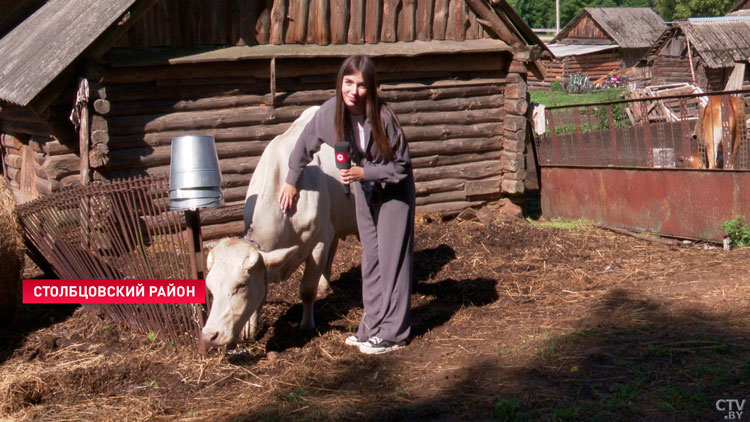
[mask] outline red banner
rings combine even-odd
[[[74,280],[37,280],[23,280],[23,303],[30,304],[69,304],[73,303],[88,304],[109,304],[113,303],[134,304],[157,303],[205,303],[205,280]]]

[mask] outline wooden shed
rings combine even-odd
[[[242,232],[242,206],[247,185],[266,143],[285,130],[309,106],[318,105],[334,95],[335,75],[343,59],[352,54],[370,54],[378,65],[381,95],[390,102],[402,122],[414,158],[418,212],[456,212],[505,197],[519,197],[524,191],[528,71],[542,77],[543,67],[537,58],[547,48],[504,0],[271,0],[256,2],[237,0],[212,1],[168,0],[49,0],[0,39],[0,123],[3,171],[14,187],[30,197],[49,194],[66,185],[131,176],[169,174],[170,140],[183,134],[203,134],[215,137],[225,185],[227,206],[201,212],[204,238],[213,238]]]
[[[574,73],[580,73],[587,76],[593,81],[612,72],[618,72],[634,66],[666,28],[664,21],[651,8],[594,8],[586,7],[553,38],[549,48],[558,59],[557,64],[550,64],[551,72],[563,79]]]
[[[713,91],[720,91],[729,87],[739,89],[750,84],[745,64],[750,56],[750,16],[726,16],[709,18],[693,18],[672,22],[655,43],[642,62],[638,65],[651,85],[661,85],[679,82],[693,82],[704,90]]]

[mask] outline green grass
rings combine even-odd
[[[557,106],[573,104],[596,103],[596,102],[615,101],[623,99],[623,94],[627,92],[627,88],[611,88],[609,89],[595,90],[587,93],[579,94],[568,93],[561,91],[530,91],[531,102],[539,103],[548,106]]]

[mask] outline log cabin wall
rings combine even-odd
[[[12,186],[31,198],[50,193],[63,186],[79,182],[79,159],[77,153],[77,147],[73,142],[74,133],[71,124],[56,113],[47,113],[43,116],[37,116],[27,109],[5,104],[0,111],[0,143],[4,174],[9,180]]]
[[[155,7],[130,29],[127,37],[122,37],[115,46],[132,49],[169,46],[173,47],[220,46],[278,44],[355,44],[423,40],[465,40],[491,37],[465,0],[267,0],[255,1],[233,0],[216,1],[160,0]]]
[[[186,134],[203,134],[215,137],[224,180],[227,207],[202,211],[203,236],[207,239],[241,233],[244,196],[251,176],[267,143],[285,130],[308,107],[320,104],[334,95],[335,77],[342,58],[275,58],[275,99],[270,90],[270,60],[251,60],[215,63],[119,68],[103,65],[93,89],[93,106],[90,161],[94,180],[143,175],[168,174],[171,139]],[[417,213],[455,213],[499,198],[502,193],[511,195],[523,192],[525,137],[526,85],[522,76],[509,70],[519,70],[509,53],[429,55],[414,58],[392,57],[376,58],[381,94],[397,113],[410,144],[417,189]]]
[[[692,75],[690,69],[690,61],[688,57],[657,55],[654,60],[651,66],[651,76],[650,85],[662,85],[676,83],[693,82],[693,74],[695,75],[695,83],[705,90],[708,85],[708,80],[703,66],[696,66]],[[694,64],[698,59],[693,57]]]
[[[254,2],[235,0],[213,1],[163,0],[136,22],[99,62],[89,63],[82,74],[91,84],[90,100],[85,109],[91,114],[90,125],[78,133],[66,118],[75,103],[75,87],[60,101],[62,112],[42,117],[41,123],[51,126],[66,126],[64,138],[54,129],[19,131],[14,120],[0,117],[4,133],[19,134],[17,140],[3,138],[5,162],[21,186],[20,173],[33,174],[36,193],[49,193],[68,183],[86,183],[89,168],[92,181],[143,175],[169,174],[170,140],[184,134],[205,134],[215,137],[225,183],[227,206],[200,213],[206,239],[242,232],[242,203],[251,175],[267,143],[285,130],[307,107],[318,105],[334,95],[335,76],[345,53],[311,55],[307,46],[349,44],[340,48],[347,53],[354,44],[381,51],[373,54],[378,66],[381,96],[393,106],[401,121],[411,146],[417,184],[417,212],[454,213],[504,197],[521,198],[524,189],[525,167],[528,54],[522,42],[518,56],[502,42],[469,51],[462,44],[497,37],[496,32],[515,38],[489,5],[480,20],[470,6],[476,0],[273,0]],[[233,45],[266,47],[286,43],[304,51],[273,53],[260,57],[183,60],[204,53],[227,52]],[[418,40],[418,52],[407,56],[399,51]],[[34,160],[25,159],[18,142],[34,150]],[[119,54],[129,57],[131,61],[113,59]],[[391,42],[402,42],[392,47],[379,48]]]
[[[565,57],[562,61],[562,78],[568,78],[571,74],[578,73],[586,75],[592,82],[612,72],[620,71],[621,67],[620,55],[617,51],[611,52],[595,53],[577,56],[571,56]]]

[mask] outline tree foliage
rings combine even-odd
[[[734,5],[735,0],[560,0],[560,24],[562,28],[585,7],[650,7],[666,21],[691,17],[708,16],[722,16]],[[508,0],[511,5],[532,28],[555,28],[555,0]]]

